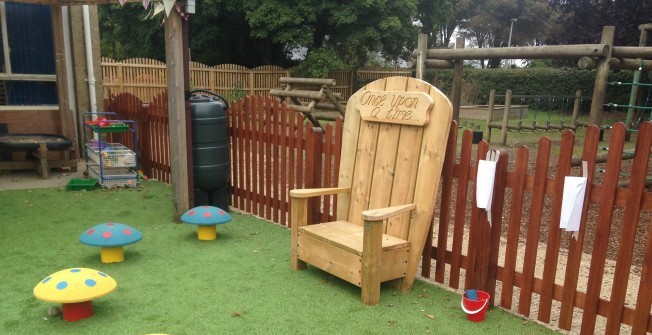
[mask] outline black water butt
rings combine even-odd
[[[229,194],[230,162],[228,142],[228,127],[226,119],[226,112],[228,104],[225,98],[209,91],[191,91],[191,108],[192,146],[195,206],[206,205],[215,206],[225,210],[229,210]]]

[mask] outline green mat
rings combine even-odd
[[[403,294],[385,286],[382,291],[380,306],[369,307],[360,303],[360,289],[314,268],[298,272],[291,271],[289,264],[289,229],[245,215],[233,213],[233,221],[219,227],[216,241],[197,241],[195,226],[173,223],[171,186],[151,180],[134,189],[70,192],[64,188],[0,191],[0,244],[1,248],[0,267],[0,334],[146,334],[151,333],[186,334],[540,334],[554,332],[496,308],[489,310],[483,323],[470,323],[460,308],[460,295],[417,280],[411,293]],[[103,271],[119,283],[114,293],[93,301],[95,316],[75,322],[69,322],[46,314],[48,307],[58,305],[37,300],[32,293],[34,286],[49,274],[71,267],[86,267]],[[117,264],[101,264],[98,249],[81,244],[78,238],[87,227],[108,221],[124,223],[142,231],[143,241],[125,247],[125,261]]]

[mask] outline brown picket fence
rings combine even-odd
[[[477,162],[485,157],[490,146],[482,140],[473,151],[471,130],[463,132],[460,152],[457,156],[457,132],[451,131],[442,180],[439,212],[434,221],[436,238],[430,241],[432,247],[425,250],[422,274],[454,289],[481,289],[491,294],[491,302],[529,318],[585,334],[603,333],[608,334],[628,333],[643,334],[652,330],[650,311],[652,299],[652,231],[650,221],[652,209],[652,192],[644,185],[649,184],[652,123],[648,122],[639,128],[633,161],[625,169],[631,171],[629,178],[622,176],[626,130],[623,124],[616,124],[612,130],[603,174],[598,172],[605,160],[598,153],[600,131],[595,125],[587,129],[581,160],[587,161],[587,187],[578,239],[559,228],[564,180],[567,175],[581,176],[583,172],[573,164],[574,133],[570,130],[562,133],[557,161],[551,165],[552,140],[544,136],[540,139],[536,154],[536,164],[528,170],[529,150],[525,146],[518,148],[513,165],[505,150],[500,153],[494,188],[491,226],[487,220],[487,213],[468,202],[475,197],[474,188],[477,171]],[[644,259],[638,265],[632,262],[634,249],[644,250]],[[587,234],[591,234],[593,245],[584,245]],[[620,234],[610,235],[620,227]]]
[[[484,140],[474,146],[472,131],[466,130],[458,140],[457,124],[453,122],[445,159],[437,212],[433,218],[433,232],[424,251],[422,275],[455,290],[475,288],[491,293],[491,303],[529,318],[581,334],[643,334],[652,331],[652,291],[648,286],[652,281],[652,194],[650,187],[652,132],[652,122],[645,122],[638,129],[634,150],[625,150],[627,133],[623,124],[617,124],[610,130],[607,154],[599,154],[600,130],[594,126],[587,128],[582,149],[575,150],[576,134],[569,130],[562,133],[557,151],[550,138],[542,137],[536,149],[536,159],[531,159],[529,149],[524,146],[517,148],[513,158],[503,149],[497,166],[490,226],[485,211],[477,208],[473,200],[478,161],[485,157],[490,148]],[[289,225],[289,189],[307,187],[334,187],[337,181],[342,134],[342,119],[315,129],[300,115],[276,99],[260,96],[250,96],[233,103],[227,113],[232,166],[231,185],[231,207],[285,226]],[[138,121],[141,166],[148,176],[170,183],[170,170],[166,98],[164,93],[146,105],[127,93],[108,98],[106,111],[115,111],[123,118]],[[564,178],[570,175],[579,176],[584,173],[576,164],[586,160],[588,180],[579,234],[576,239],[559,228]],[[334,197],[325,197],[311,204],[311,215],[326,221],[334,219],[336,201]],[[572,155],[579,150],[581,158]],[[624,162],[624,155],[633,159]]]
[[[342,119],[338,118],[333,124],[326,124],[323,129],[310,126],[301,114],[295,112],[277,99],[269,97],[255,96],[239,100],[229,108],[228,118],[232,168],[231,185],[231,206],[285,226],[289,225],[289,190],[296,188],[335,187],[337,180],[342,134]],[[314,202],[311,206],[311,215],[319,216],[324,220],[333,220],[335,212],[331,210],[331,204],[335,206],[335,197],[324,197],[323,202]]]

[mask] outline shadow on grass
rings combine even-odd
[[[371,307],[361,304],[359,288],[312,267],[304,271],[291,271],[289,264],[289,229],[233,212],[233,221],[219,227],[217,241],[197,241],[196,227],[171,222],[172,203],[170,186],[156,182],[146,182],[138,192],[123,190],[89,192],[83,195],[57,188],[32,190],[0,191],[0,213],[9,213],[0,227],[0,243],[3,247],[0,262],[0,291],[3,303],[0,307],[0,334],[144,334],[151,333],[186,334],[397,334],[546,334],[552,331],[498,309],[490,309],[484,323],[470,323],[460,308],[460,295],[417,280],[412,291],[404,294],[383,286],[380,305]],[[94,301],[95,316],[76,322],[67,322],[46,315],[47,307],[55,305],[34,299],[32,291],[36,284],[51,273],[71,267],[89,267],[106,273],[117,281],[118,287],[113,293]],[[143,240],[125,248],[125,259],[122,263],[101,264],[98,250],[80,244],[78,235],[94,223],[110,221],[124,222],[143,232]]]

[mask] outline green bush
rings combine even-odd
[[[504,95],[509,88],[514,95],[534,95],[573,96],[577,90],[582,90],[582,97],[586,100],[591,99],[595,82],[595,70],[561,69],[538,67],[537,68],[495,69],[481,69],[465,68],[463,76],[463,100],[465,97],[471,101],[463,101],[464,104],[487,104],[490,89],[495,89],[497,95]],[[427,70],[425,74],[425,80],[440,88],[445,94],[450,94],[454,73],[452,69],[444,70]],[[605,103],[628,104],[631,86],[621,85],[608,85],[606,90]],[[612,71],[609,76],[608,81],[613,82],[631,82],[633,78],[633,71]],[[464,91],[469,88],[477,91],[473,92]]]
[[[330,72],[334,70],[346,68],[345,62],[341,60],[334,50],[330,49],[316,49],[310,51],[304,61],[297,67],[293,71],[292,75],[296,77],[315,78],[327,78]]]

